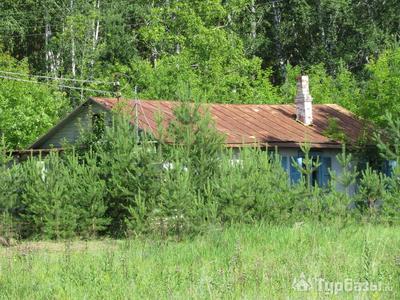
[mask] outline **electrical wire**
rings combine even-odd
[[[149,121],[147,118],[146,114],[143,108],[142,104],[140,100],[134,100],[137,101],[140,107],[144,117],[145,121],[147,124],[153,136],[154,136],[154,133]]]
[[[20,28],[26,29],[30,28],[28,29],[46,28],[48,26],[51,28],[60,28],[67,27],[67,24],[65,23],[49,23],[46,25],[39,25],[29,26],[25,26],[22,24],[14,24]],[[4,30],[5,31],[9,29],[7,26],[7,28],[4,26],[0,26],[0,30]]]
[[[0,38],[11,38],[22,37],[26,37],[43,36],[43,39],[45,36],[45,32],[39,33],[23,33],[19,32],[10,34],[2,34],[0,31]],[[50,26],[52,29],[50,37],[53,37],[63,33],[53,29],[57,29],[64,28],[64,27],[56,27],[52,27],[51,23]],[[121,26],[133,26],[137,24],[135,24],[121,24]],[[99,27],[104,28],[108,28],[102,24],[99,24]],[[66,26],[65,26],[66,29],[68,27]],[[23,26],[20,28],[24,28]]]
[[[63,88],[76,90],[83,91],[87,91],[96,93],[107,94],[113,94],[113,92],[101,90],[92,89],[88,88],[84,88],[69,86],[61,84],[57,84],[58,87]],[[33,81],[20,78],[11,77],[7,76],[0,75],[0,78],[3,79],[21,82],[29,83],[46,85],[50,85],[49,83]]]
[[[44,37],[44,33],[32,34],[34,33],[27,34],[19,33],[21,34],[6,35],[0,34],[0,38],[8,38],[21,37],[21,36],[25,37],[42,36]]]
[[[96,93],[107,94],[113,94],[113,92],[101,90],[86,88],[74,87],[61,84],[57,84],[58,87],[82,91],[87,91]],[[35,84],[50,85],[49,83],[41,82],[34,81],[21,78],[12,77],[0,75],[0,78],[3,79],[15,81]],[[144,118],[144,120],[147,124],[149,129],[150,129],[152,135],[154,135],[154,133],[146,114],[146,113],[140,100],[136,99],[134,101],[134,106],[139,107],[140,107],[142,113]],[[30,76],[28,75],[14,72],[0,71],[0,73],[7,73],[16,75],[20,74],[26,76]],[[36,76],[40,78],[58,79],[60,78],[56,78],[45,76]],[[90,81],[81,80],[84,82],[88,82]]]
[[[0,70],[0,73],[10,75],[14,75],[28,77],[32,77],[44,79],[50,79],[58,81],[65,81],[76,82],[85,83],[104,84],[108,84],[113,85],[117,83],[115,82],[100,81],[88,80],[79,79],[67,78],[53,77],[41,75],[33,75],[20,73],[16,72],[4,71]]]
[[[26,19],[26,10],[31,9],[35,9],[33,8],[23,8],[19,10],[11,10],[11,8],[8,12],[4,12],[0,13],[0,17],[2,18],[7,17],[22,17]],[[49,11],[46,12],[48,13],[47,17],[51,17],[55,14],[57,16],[65,16],[63,17],[71,16],[71,11],[70,7],[56,8],[52,7]],[[103,10],[107,10],[116,7],[111,4],[110,6],[102,4],[99,8],[93,9],[93,7],[84,7],[85,11],[88,12],[93,11],[102,12]],[[42,20],[46,18],[46,15],[40,16],[36,16],[28,18],[30,20]],[[5,9],[0,7],[0,11]],[[78,7],[74,8],[77,9],[81,9]]]
[[[59,29],[66,28],[70,27],[71,24],[67,24],[66,22],[59,21],[61,22],[54,22],[50,21],[46,24],[43,24],[43,23],[30,26],[26,26],[23,24],[18,23],[14,24],[12,24],[16,27],[24,29],[31,29],[46,28],[47,26],[51,29]],[[103,20],[99,18],[93,18],[88,21],[92,22],[94,21],[98,21],[100,22],[99,26],[102,27],[106,27],[104,26],[108,23],[102,22]],[[2,25],[0,23],[0,31],[6,32],[9,28],[9,24],[6,25],[8,26]],[[125,26],[135,26],[139,24],[137,23],[121,23],[118,25]],[[39,21],[45,21],[44,19],[40,19]],[[92,26],[93,24],[92,23],[88,24],[88,25]]]

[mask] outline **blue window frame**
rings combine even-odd
[[[299,170],[297,169],[296,164],[299,166],[303,164],[302,160],[304,159],[301,157],[296,157],[292,156],[290,160],[290,172],[289,174],[290,178],[290,182],[293,184],[299,183],[301,179],[301,174]]]
[[[288,160],[286,156],[282,156],[281,159],[281,165],[284,170],[287,171],[288,168],[287,167]]]
[[[312,152],[309,156],[313,159],[317,159],[319,156],[319,161],[320,165],[311,175],[311,181],[312,185],[317,185],[321,187],[327,187],[329,183],[330,177],[330,173],[329,171],[332,167],[332,161],[331,157],[325,157],[320,155],[320,152]],[[303,166],[304,155],[302,153],[298,157],[294,156],[290,157],[290,180],[292,184],[300,183],[302,175],[296,166]]]
[[[394,167],[395,169],[397,165],[397,161],[395,160],[385,160],[383,164],[382,171],[386,176],[391,177],[393,173]]]
[[[320,165],[318,168],[318,185],[321,187],[327,187],[329,183],[330,177],[330,173],[329,171],[332,167],[332,161],[331,157],[321,157],[320,160]]]

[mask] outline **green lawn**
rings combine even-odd
[[[324,298],[355,299],[400,299],[400,228],[366,225],[341,228],[332,226],[312,225],[302,225],[293,227],[243,226],[238,225],[224,230],[211,230],[205,235],[179,242],[140,239],[58,243],[46,242],[29,242],[10,248],[0,248],[0,298],[23,299],[41,299],[45,298],[68,299],[127,299],[162,299],[166,298],[225,299],[239,298],[256,299],[319,299]],[[302,272],[310,286],[306,286],[311,291],[296,291],[293,287],[294,280],[300,279]],[[349,292],[350,288],[367,288],[371,291]],[[331,287],[336,284],[336,295]]]

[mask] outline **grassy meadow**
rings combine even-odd
[[[284,299],[323,299],[400,299],[400,228],[368,225],[352,225],[346,227],[299,223],[292,227],[257,225],[237,225],[224,229],[211,229],[205,234],[181,241],[137,238],[122,240],[50,242],[26,242],[10,248],[0,248],[0,299],[132,299],[144,298],[159,299],[171,298],[180,299],[192,298],[197,299]],[[339,284],[344,281],[370,283],[369,291],[349,291],[349,286],[345,292]],[[303,292],[298,286],[295,290],[292,284],[297,283],[303,274],[312,287]],[[337,284],[335,291],[331,283]],[[357,289],[356,285],[351,285],[353,290]],[[322,279],[312,281],[314,277]]]

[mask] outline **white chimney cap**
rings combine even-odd
[[[306,125],[310,125],[313,123],[312,108],[312,98],[309,91],[309,77],[306,75],[302,75],[297,77],[297,92],[295,100],[296,108],[296,119]]]

